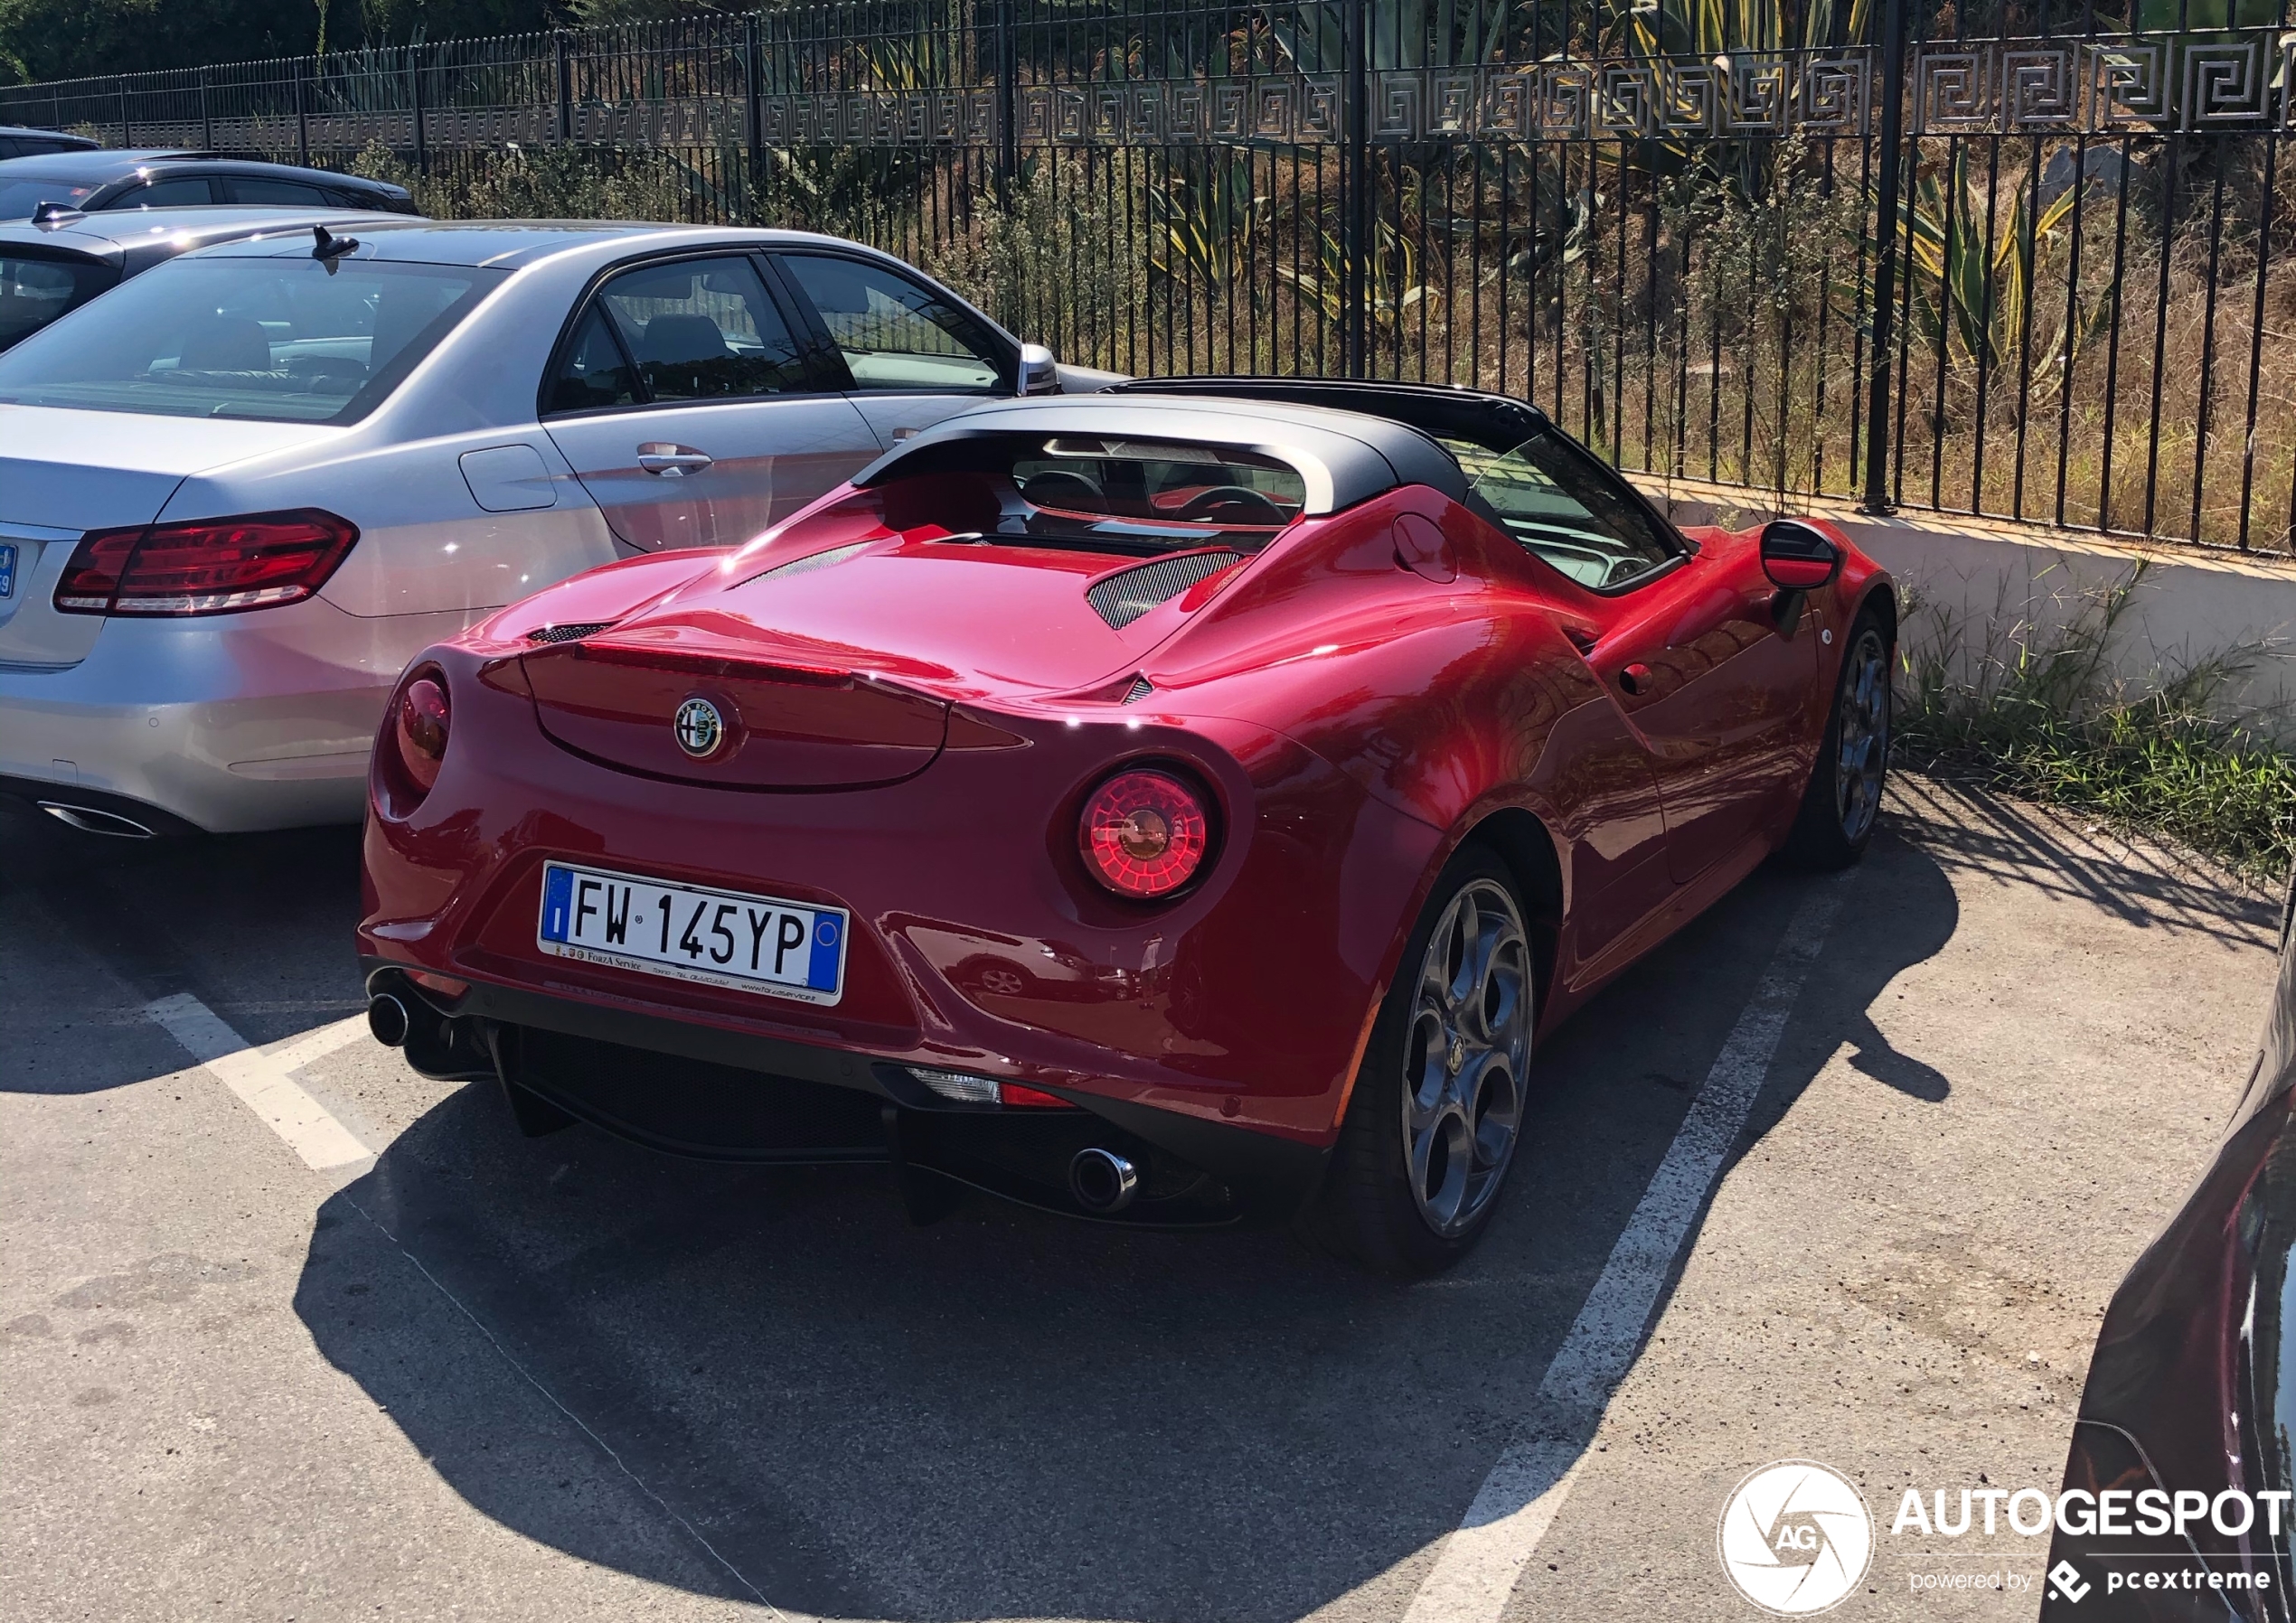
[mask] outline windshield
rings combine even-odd
[[[1543,430],[1503,454],[1461,439],[1444,439],[1471,481],[1467,504],[1577,584],[1599,590],[1624,587],[1680,557],[1681,549],[1614,475],[1556,433]]]
[[[131,280],[67,327],[42,333],[0,356],[0,402],[172,416],[241,417],[284,422],[349,422],[370,412],[505,274],[500,271],[383,262],[329,265],[311,258],[226,258],[174,260]]]
[[[34,176],[14,175],[0,183],[0,220],[29,219],[40,202],[51,202],[76,208],[98,188],[95,183],[44,179]]]
[[[983,436],[953,440],[914,454],[896,465],[885,496],[889,522],[902,530],[927,523],[984,542],[1144,555],[1215,546],[1256,551],[1296,517],[1305,503],[1305,487],[1299,472],[1279,460],[1234,447],[1174,441],[1041,434]]]
[[[69,310],[83,304],[111,285],[117,273],[99,262],[87,259],[30,257],[0,249],[0,352],[8,349]]]

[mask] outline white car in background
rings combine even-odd
[[[410,221],[215,248],[161,266],[0,354],[0,789],[87,830],[128,835],[259,830],[358,819],[370,745],[390,689],[410,655],[491,610],[579,570],[643,551],[739,543],[788,515],[917,430],[986,399],[1098,387],[1111,375],[1069,371],[898,260],[855,244],[796,232],[607,224]]]

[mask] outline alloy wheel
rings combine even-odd
[[[1854,846],[1865,838],[1877,812],[1883,791],[1890,738],[1890,683],[1887,651],[1877,629],[1867,625],[1847,655],[1848,668],[1840,686],[1838,713],[1838,749],[1834,784],[1838,820],[1843,837]]]
[[[1499,1189],[1520,1133],[1534,1001],[1530,953],[1520,911],[1510,891],[1493,880],[1480,877],[1464,886],[1445,906],[1429,940],[1418,972],[1406,1052],[1401,1123],[1407,1173],[1417,1209],[1435,1234],[1448,1238],[1466,1231],[1482,1213]]]

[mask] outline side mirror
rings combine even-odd
[[[1020,353],[1020,393],[1026,396],[1060,393],[1062,389],[1057,359],[1050,350],[1040,344],[1022,343]]]
[[[1812,591],[1831,585],[1840,570],[1844,557],[1839,545],[1811,525],[1797,520],[1782,519],[1766,524],[1760,536],[1760,553],[1764,573],[1774,585],[1784,591]]]

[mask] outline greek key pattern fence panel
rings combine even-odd
[[[2274,31],[2239,35],[2126,37],[2077,42],[2005,42],[1964,47],[1924,47],[1915,59],[1908,106],[1912,127],[1920,134],[1944,135],[2053,131],[2100,133],[2166,127],[2187,131],[2213,127],[2296,123],[2296,35],[2282,37]]]

